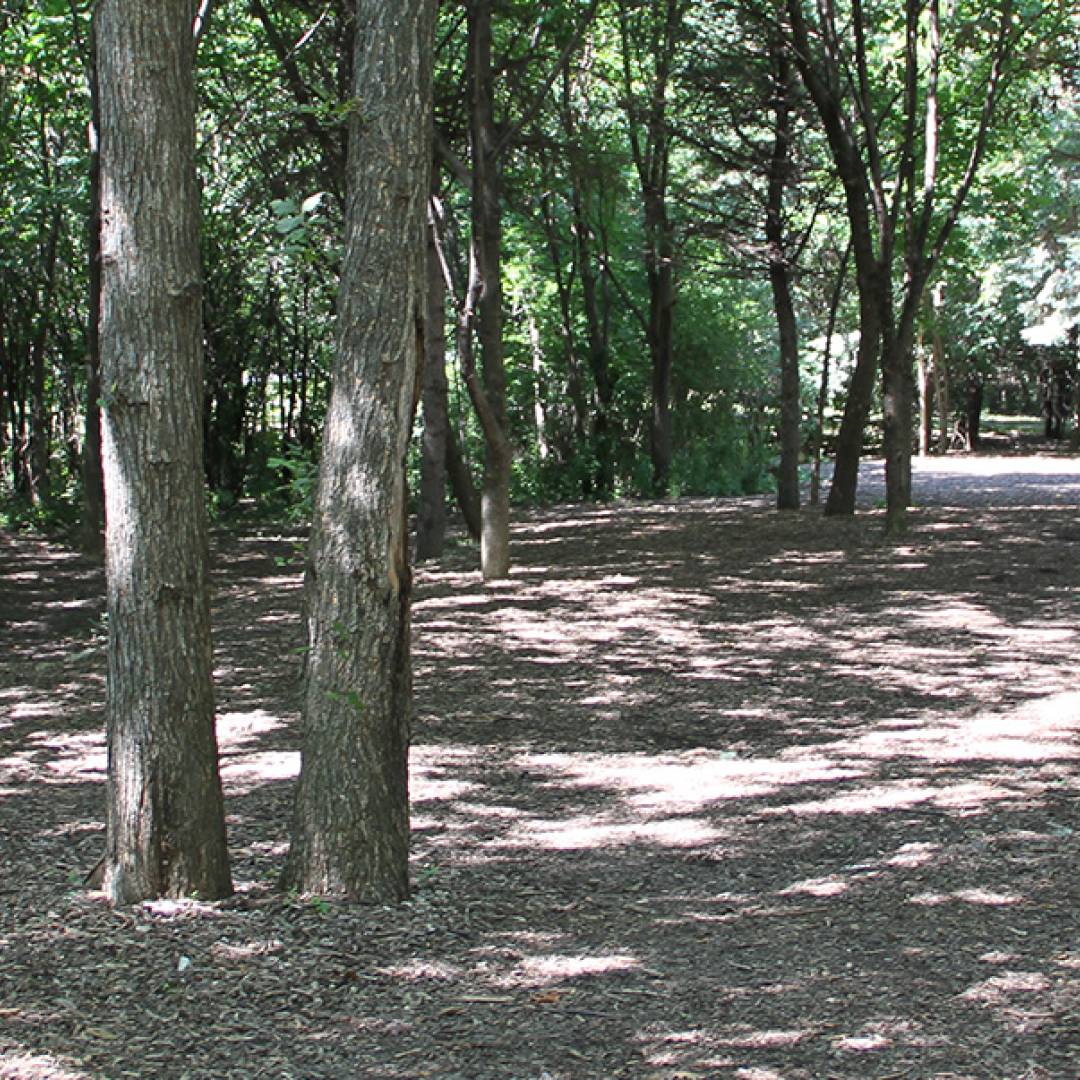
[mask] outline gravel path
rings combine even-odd
[[[982,506],[1080,507],[1080,457],[1071,456],[1007,455],[993,456],[952,455],[944,457],[921,458],[913,460],[913,492],[915,505],[947,507]],[[875,459],[861,465],[858,504],[865,508],[879,503],[885,496],[883,460]]]

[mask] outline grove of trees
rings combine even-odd
[[[1064,0],[575,0],[555,4],[521,0],[299,0],[11,0],[0,9],[0,488],[6,522],[76,523],[81,544],[107,554],[110,617],[109,842],[100,877],[114,899],[230,889],[214,736],[207,588],[207,515],[241,509],[312,522],[306,579],[305,746],[286,880],[298,889],[386,899],[407,891],[410,511],[418,557],[440,554],[452,505],[477,541],[485,581],[510,573],[512,507],[529,501],[776,491],[780,509],[799,506],[805,471],[827,452],[836,459],[825,511],[853,514],[860,456],[873,445],[886,455],[888,530],[905,529],[913,449],[946,449],[958,423],[973,445],[983,409],[1035,413],[1052,396],[1061,415],[1077,377],[1080,302],[1080,11]]]

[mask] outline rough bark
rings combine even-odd
[[[402,899],[407,893],[409,835],[407,765],[411,705],[410,598],[404,461],[411,431],[418,360],[422,348],[426,286],[425,232],[431,144],[431,61],[434,9],[430,0],[387,5],[378,0],[358,0],[349,142],[345,252],[338,302],[337,350],[325,429],[305,587],[307,647],[303,700],[303,750],[284,885],[300,891],[377,902]]]
[[[103,455],[106,481],[108,608],[109,615],[107,848],[101,875],[105,894],[120,904],[161,895],[222,897],[231,891],[214,723],[201,434],[201,289],[199,259],[199,201],[194,169],[195,100],[190,0],[102,0],[96,12],[101,121]]]
[[[981,420],[984,398],[984,386],[981,378],[974,374],[969,377],[966,389],[965,406],[965,427],[966,449],[972,452],[977,451],[980,447],[980,436]]]
[[[907,529],[907,510],[911,504],[912,486],[912,440],[914,428],[914,408],[915,386],[912,362],[913,354],[913,336],[906,333],[897,340],[888,342],[883,351],[882,363],[883,383],[883,444],[886,491],[886,532],[897,536]]]

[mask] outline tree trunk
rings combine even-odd
[[[820,503],[821,471],[821,461],[824,438],[824,422],[829,390],[832,344],[851,252],[850,241],[843,253],[830,299],[821,372],[816,404],[812,470],[810,490],[810,504],[816,506]]]
[[[509,498],[512,458],[512,449],[507,434],[506,375],[502,331],[501,247],[502,233],[498,135],[493,118],[492,0],[475,0],[468,5],[469,63],[473,98],[470,133],[472,157],[472,245],[479,282],[475,318],[483,372],[482,389],[487,405],[482,407],[481,425],[485,436],[485,465],[481,496],[481,570],[484,581],[507,578],[510,567],[510,519]],[[473,386],[474,405],[479,387]]]
[[[872,400],[875,381],[879,367],[881,332],[874,298],[866,285],[861,283],[859,291],[860,335],[855,367],[849,385],[842,419],[836,442],[834,470],[824,513],[830,516],[854,515],[859,471],[865,430]],[[857,277],[865,272],[857,268]]]
[[[980,438],[981,418],[984,396],[984,385],[979,375],[972,375],[969,379],[965,404],[965,417],[966,449],[972,452],[979,450],[980,446]]]
[[[646,232],[653,240],[646,252],[646,266],[650,292],[648,335],[652,374],[652,403],[650,433],[653,493],[659,497],[669,491],[673,450],[671,406],[671,383],[674,357],[673,320],[675,297],[673,263],[674,250],[671,226],[662,195],[650,196],[646,193]]]
[[[844,114],[838,94],[834,55],[817,60],[801,0],[787,0],[786,6],[792,39],[792,58],[820,116],[837,172],[843,185],[859,299],[859,344],[836,445],[834,471],[825,509],[826,515],[854,515],[859,469],[866,425],[881,355],[882,320],[879,304],[881,287],[889,288],[888,255],[879,258],[875,250],[870,186],[857,137]]]
[[[35,298],[37,310],[35,314],[37,322],[30,349],[30,423],[28,437],[28,458],[31,502],[38,506],[47,499],[50,491],[50,467],[52,436],[50,411],[47,396],[47,370],[46,357],[50,338],[53,331],[52,323],[56,273],[57,251],[62,219],[60,209],[56,207],[51,214],[47,228],[44,232],[42,257],[44,277],[41,294]],[[50,174],[47,152],[43,149],[43,170],[47,179]]]
[[[932,360],[928,356],[922,334],[915,352],[918,402],[919,407],[918,428],[918,451],[920,458],[929,456],[933,438],[933,424],[935,397],[934,393]]]
[[[100,122],[99,95],[96,61],[92,43],[89,70],[91,106],[89,197],[90,205],[88,228],[88,315],[85,368],[86,382],[85,419],[82,468],[82,518],[79,531],[79,543],[85,552],[100,555],[104,550],[104,488],[102,475],[101,420],[100,336],[99,331],[101,308],[101,179],[99,143]]]
[[[588,160],[584,160],[571,93],[571,75],[569,69],[563,72],[560,115],[566,139],[570,147],[567,157],[571,183],[570,202],[576,270],[580,283],[588,346],[588,359],[594,385],[591,414],[591,438],[596,465],[594,476],[585,484],[586,492],[602,500],[612,497],[615,483],[614,434],[612,428],[615,382],[614,374],[611,370],[607,305],[602,303],[601,280],[594,245],[594,233],[590,213],[590,187],[598,184]],[[560,283],[564,336],[568,343],[568,359],[573,360],[574,321],[571,312],[570,287],[568,279],[565,284]],[[586,423],[576,371],[571,370],[571,397],[575,406],[575,434],[585,431]],[[555,226],[552,222],[550,232],[554,234]]]
[[[447,427],[446,456],[447,474],[453,495],[463,516],[467,531],[474,541],[480,541],[482,527],[480,497],[468,465],[464,458],[452,428]]]
[[[671,385],[674,351],[674,309],[676,292],[674,270],[674,230],[668,213],[667,198],[670,169],[671,133],[668,119],[669,91],[686,5],[678,0],[640,7],[621,0],[617,7],[622,48],[622,82],[631,152],[643,202],[644,264],[649,292],[649,307],[645,328],[651,366],[650,452],[653,494],[663,495],[669,490],[672,453]],[[631,57],[636,55],[643,63],[644,71],[634,72]]]
[[[593,488],[597,498],[608,499],[613,495],[615,484],[615,436],[612,423],[614,411],[615,377],[611,368],[607,312],[601,309],[599,284],[594,266],[590,230],[583,208],[576,196],[574,209],[579,267],[589,348],[589,362],[595,386],[595,395],[592,419],[592,435],[596,465]]]
[[[791,92],[790,69],[782,41],[774,37],[770,44],[773,90],[774,143],[769,163],[765,230],[769,261],[769,276],[777,322],[780,358],[780,454],[777,496],[777,509],[798,509],[800,502],[798,466],[801,448],[801,404],[797,326],[791,287],[791,270],[785,248],[784,195],[790,169],[790,147],[791,137],[789,107]]]
[[[906,531],[908,509],[911,503],[911,476],[914,388],[910,342],[900,340],[891,342],[883,349],[883,398],[886,499],[886,532],[892,535],[899,535]]]
[[[947,451],[950,443],[950,422],[951,416],[950,383],[944,344],[936,322],[932,328],[931,342],[932,346],[932,382],[939,434],[938,439],[941,451]]]
[[[284,885],[301,891],[375,902],[399,900],[407,896],[409,831],[407,765],[411,707],[410,598],[404,461],[411,432],[418,358],[423,346],[426,275],[425,233],[431,145],[431,69],[434,5],[428,0],[387,5],[379,0],[358,0],[350,125],[345,251],[338,301],[337,350],[325,428],[305,586],[307,648],[303,700],[303,750]]]
[[[418,560],[437,558],[442,554],[445,542],[446,518],[447,443],[449,436],[448,393],[445,360],[446,284],[435,240],[433,223],[428,225],[426,340],[421,394],[423,427],[421,447],[420,486],[416,528],[416,556]]]
[[[207,536],[202,465],[201,289],[199,259],[199,199],[194,166],[195,92],[190,0],[103,0],[96,9],[101,121],[103,455],[106,479],[108,608],[109,616],[107,849],[102,868],[103,890],[115,902],[128,903],[156,896],[222,897],[231,891],[215,734],[207,571]]]

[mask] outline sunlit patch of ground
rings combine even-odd
[[[971,1076],[1067,1078],[1080,1057],[1079,700],[1075,679],[1080,649],[1080,472],[1065,460],[919,463],[911,533],[898,545],[883,543],[875,510],[851,522],[773,513],[764,499],[691,500],[538,511],[518,518],[511,580],[485,587],[465,546],[418,571],[415,609],[416,709],[412,778],[415,894],[401,907],[348,907],[279,892],[299,750],[297,715],[300,578],[291,536],[219,536],[215,610],[219,737],[238,896],[229,902],[169,901],[112,912],[81,885],[102,847],[104,751],[100,575],[76,558],[52,558],[47,545],[14,546],[0,588],[23,599],[0,669],[0,1075],[87,1080],[123,1075],[262,1076],[565,1080]],[[864,497],[873,500],[878,466],[869,466]]]

